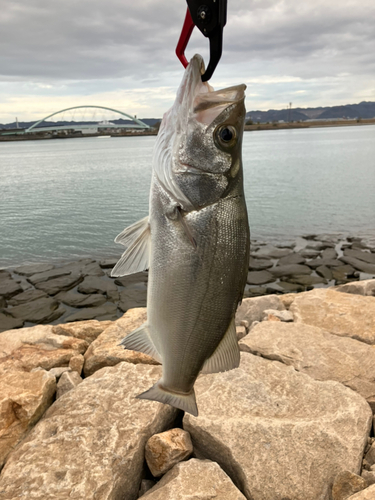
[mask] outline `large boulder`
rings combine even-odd
[[[375,483],[367,488],[347,498],[349,499],[346,500],[374,500],[375,496]]]
[[[27,373],[16,371],[9,371],[1,375],[0,380],[0,468],[2,467],[7,456],[39,419],[51,404],[56,388],[56,383],[55,376],[44,370],[37,370],[31,373]]]
[[[294,314],[295,321],[308,324],[322,328],[336,335],[350,337],[371,344],[375,344],[375,299],[372,297],[345,294],[331,289],[316,289],[297,296],[290,307],[290,311]]]
[[[205,500],[245,500],[243,494],[238,490],[230,479],[217,463],[207,460],[202,460],[192,459],[188,461],[180,463],[175,466],[151,489],[142,498],[149,500],[180,500],[184,499]]]
[[[269,295],[271,296],[248,298],[243,300],[241,304],[238,308],[236,312],[236,324],[240,325],[241,321],[247,321],[250,326],[253,321],[261,321],[264,311],[268,309],[285,310],[285,307],[280,298],[275,295]]]
[[[59,324],[52,327],[52,332],[57,335],[63,335],[71,337],[74,337],[85,340],[86,342],[90,343],[96,339],[107,327],[114,323],[111,321],[85,320],[87,321],[74,322],[70,323]]]
[[[364,450],[371,426],[372,414],[367,402],[359,395],[337,382],[319,382],[278,362],[268,360],[242,352],[240,368],[223,373],[201,376],[195,384],[199,411],[198,418],[185,413],[184,427],[191,435],[196,455],[217,461],[249,500],[271,500],[286,498],[297,500],[328,500],[334,477],[343,469],[359,474]]]
[[[58,318],[66,312],[65,308],[61,307],[58,302],[50,297],[45,296],[41,298],[12,307],[7,310],[8,313],[15,318],[34,323],[46,323],[51,322]]]
[[[147,312],[145,308],[139,308],[127,311],[122,318],[119,319],[110,326],[104,330],[102,334],[92,343],[85,354],[84,375],[89,376],[99,369],[105,366],[113,366],[123,361],[125,361],[136,364],[140,363],[153,364],[160,364],[149,356],[140,352],[124,349],[124,346],[119,345],[123,338],[137,328],[147,320]]]
[[[340,382],[361,394],[365,398],[375,398],[375,349],[371,346],[353,339],[330,334],[330,333],[317,327],[301,323],[280,324],[270,321],[266,321],[254,326],[250,333],[240,341],[240,350],[254,354],[259,354],[264,358],[280,361],[287,365],[291,365],[297,370],[304,373],[317,380],[334,380]]]
[[[367,296],[375,296],[375,279],[367,280],[349,283],[337,286],[335,290],[339,292],[355,294]]]
[[[136,499],[142,477],[144,462],[144,449],[146,442],[152,435],[169,428],[178,413],[172,406],[135,398],[138,394],[150,388],[161,375],[161,367],[122,363],[114,367],[102,369],[57,400],[25,439],[9,457],[0,477],[1,500],[13,500],[17,498],[37,498],[45,500],[60,500],[76,498],[88,500],[108,500],[117,498]]]

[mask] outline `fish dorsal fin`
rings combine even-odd
[[[202,369],[202,373],[216,373],[230,370],[238,367],[240,362],[240,351],[236,334],[235,319],[233,318],[223,338],[214,352],[205,362]]]
[[[123,254],[111,273],[111,277],[123,276],[143,271],[149,268],[151,235],[148,217],[146,217],[127,228],[115,238],[115,242],[123,245],[127,247],[127,249]]]
[[[152,357],[157,361],[161,363],[161,358],[151,339],[149,332],[149,325],[145,323],[132,332],[123,339],[120,344],[127,349],[132,350],[146,354]]]

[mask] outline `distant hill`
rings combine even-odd
[[[303,121],[313,119],[332,119],[345,118],[349,119],[362,118],[375,118],[375,102],[370,102],[364,101],[358,104],[353,104],[329,107],[305,108],[297,108],[277,110],[259,111],[251,111],[247,112],[246,117],[247,120],[251,119],[255,122],[259,122],[263,123],[283,120],[284,121]]]
[[[52,122],[46,121],[41,124],[41,126],[49,126],[58,125],[62,126],[69,125],[94,125],[98,122],[90,121],[58,121]],[[146,118],[144,119],[140,118],[144,123],[152,127],[153,126],[161,120],[157,118]],[[119,125],[130,124],[134,122],[131,120],[117,119],[119,120],[109,120],[113,123]],[[18,122],[18,127],[23,129],[24,128],[28,128],[36,122],[35,120],[30,122]],[[4,124],[0,124],[0,128],[7,129],[12,129],[17,127],[16,121],[12,123]]]

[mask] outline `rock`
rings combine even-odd
[[[84,340],[90,343],[96,339],[107,327],[113,324],[113,321],[108,321],[86,320],[88,321],[83,321],[56,325],[52,327],[52,332],[57,335],[62,335],[79,338]]]
[[[152,480],[148,479],[142,479],[140,488],[138,494],[138,498],[140,498],[148,491],[154,486],[155,486],[156,482]]]
[[[375,445],[373,442],[370,447],[365,456],[365,459],[369,464],[371,466],[375,464]]]
[[[375,264],[372,264],[364,262],[363,261],[353,257],[342,256],[340,259],[342,261],[353,266],[356,269],[363,272],[371,275],[375,275]]]
[[[67,276],[63,276],[53,279],[34,284],[36,288],[44,291],[49,295],[54,295],[61,291],[68,290],[74,287],[82,281],[82,276],[78,274],[72,274]]]
[[[59,268],[61,270],[65,270],[69,271],[73,274],[79,274],[85,276],[103,276],[105,274],[97,262],[91,259],[85,259],[69,263]]]
[[[107,278],[107,279],[96,277],[91,276],[87,276],[79,286],[78,291],[85,294],[92,294],[97,293],[106,294],[108,298],[113,298],[113,300],[118,300],[118,291],[117,287],[114,282]]]
[[[369,486],[375,484],[375,471],[372,471],[362,470],[361,476],[366,482],[368,487]]]
[[[22,327],[24,323],[25,322],[21,319],[14,318],[0,312],[0,332]]]
[[[13,307],[7,310],[9,314],[16,318],[38,324],[51,322],[60,317],[66,311],[61,305],[59,308],[59,303],[55,300],[49,297],[42,297],[42,298]]]
[[[127,287],[139,284],[147,284],[148,278],[148,272],[144,271],[142,272],[136,273],[122,277],[120,277],[116,278],[114,282],[115,284],[120,286]]]
[[[14,268],[14,272],[20,275],[31,276],[33,275],[43,273],[51,270],[55,267],[51,264],[31,264],[29,265],[21,266],[15,269]]]
[[[40,290],[31,289],[19,294],[8,300],[8,304],[14,306],[20,305],[29,302],[33,301],[38,299],[47,297],[46,293]]]
[[[290,309],[294,315],[295,322],[305,323],[325,329],[334,334],[349,337],[371,344],[375,344],[375,301],[373,297],[366,297],[341,293],[331,289],[315,289],[298,295],[291,306]]]
[[[270,269],[270,271],[275,277],[279,277],[293,275],[300,275],[311,274],[311,269],[307,266],[305,265],[291,264],[289,265],[277,266],[277,267]]]
[[[315,269],[322,266],[325,266],[329,268],[343,265],[341,261],[337,259],[329,259],[317,258],[306,262],[306,265],[313,269]]]
[[[262,319],[260,320],[265,321],[266,321],[270,319],[270,315],[271,316],[278,318],[280,321],[285,322],[292,322],[294,318],[293,319],[293,315],[290,311],[284,310],[280,311],[272,309],[268,309],[264,311],[263,312]]]
[[[20,285],[20,284],[15,281],[11,279],[5,279],[0,281],[0,296],[1,296],[7,299],[12,297],[22,292],[23,292],[23,288]]]
[[[116,257],[104,259],[99,262],[100,267],[104,269],[110,269],[114,267],[118,261],[120,257],[121,256],[117,257]]]
[[[374,500],[375,496],[375,485],[371,485],[371,486],[349,497],[348,500]]]
[[[192,459],[186,462],[182,462],[178,464],[171,470],[151,489],[147,493],[143,498],[150,500],[180,500],[184,499],[199,500],[245,500],[244,496],[234,485],[231,480],[220,467],[217,463],[206,460]]]
[[[195,385],[199,414],[198,418],[185,413],[182,427],[190,433],[196,455],[217,461],[249,500],[271,500],[286,498],[297,500],[328,500],[333,479],[341,470],[349,470],[355,473],[360,472],[363,451],[370,431],[372,416],[369,406],[361,396],[337,382],[319,382],[280,363],[242,352],[240,368],[226,372],[198,377]]]
[[[71,291],[66,292],[61,292],[56,295],[56,299],[72,307],[78,308],[83,307],[100,306],[106,302],[106,298],[101,294],[83,294]]]
[[[350,338],[333,335],[317,327],[301,323],[282,323],[262,322],[252,329],[250,333],[239,342],[240,347],[242,351],[260,355],[265,358],[279,361],[287,365],[293,366],[297,371],[305,373],[314,379],[322,381],[333,380],[343,384],[360,394],[367,399],[375,396],[375,349],[371,346]],[[290,311],[282,311],[279,313],[285,313]]]
[[[50,369],[48,372],[55,376],[56,380],[58,380],[64,372],[68,372],[72,371],[70,367],[57,367]]]
[[[305,259],[301,254],[295,253],[290,253],[290,254],[283,257],[279,259],[278,264],[278,266],[296,264],[303,264],[305,263]]]
[[[10,272],[3,269],[0,269],[0,281],[6,280],[7,282],[10,278],[11,280],[11,276]]]
[[[79,354],[79,355],[74,356],[70,359],[69,363],[69,367],[70,367],[72,371],[76,372],[80,375],[82,371],[84,363],[84,359],[83,355]]]
[[[0,336],[0,373],[10,370],[29,371],[37,367],[41,367],[47,370],[55,367],[68,366],[71,357],[85,352],[88,346],[84,340],[63,336],[59,336],[52,333],[52,325],[44,326],[40,325],[19,330],[11,330],[3,332]]]
[[[37,273],[29,277],[28,276],[28,281],[34,285],[38,284],[36,283],[41,283],[45,281],[54,279],[71,274],[71,271],[66,269],[57,269],[53,269],[48,271]]]
[[[286,294],[282,295],[279,297],[281,301],[287,310],[289,310],[290,307],[296,297],[296,294],[294,293],[288,293],[290,294]]]
[[[343,256],[352,257],[371,264],[375,264],[375,254],[368,252],[357,250],[349,249],[345,249],[343,253],[345,255]]]
[[[147,289],[145,285],[141,285],[139,288],[133,287],[127,288],[120,292],[120,300],[118,306],[121,311],[125,312],[129,309],[141,307],[146,307],[147,303]]]
[[[365,479],[347,470],[341,472],[335,477],[332,489],[332,500],[346,500],[352,495],[366,488],[367,486]]]
[[[151,472],[154,477],[159,477],[163,475],[175,465],[180,462],[188,458],[193,453],[193,447],[189,433],[179,428],[175,428],[159,434],[155,434],[147,441],[145,449],[145,458],[148,466]]]
[[[316,273],[324,278],[329,281],[333,279],[333,275],[331,270],[326,266],[320,266],[316,268]]]
[[[364,281],[354,282],[338,286],[333,289],[338,292],[355,294],[367,296],[375,296],[375,280],[366,280]]]
[[[236,332],[237,340],[239,340],[246,336],[247,335],[247,331],[245,326],[241,325],[240,326],[236,326]]]
[[[309,242],[306,246],[307,249],[319,250],[323,250],[327,248],[334,248],[335,246],[335,244],[333,242],[329,241],[325,241],[319,242],[321,241],[317,241],[315,242]]]
[[[127,311],[122,318],[118,319],[113,325],[104,330],[102,334],[92,343],[85,354],[84,375],[88,377],[101,368],[105,366],[113,366],[122,361],[136,364],[140,363],[153,364],[160,364],[148,355],[138,352],[125,349],[119,344],[124,337],[140,326],[146,321],[147,317],[145,308],[140,308]]]
[[[57,384],[57,388],[56,399],[58,399],[63,395],[73,389],[81,383],[82,379],[79,374],[75,371],[64,371],[61,375],[59,380]]]
[[[265,295],[267,292],[266,288],[263,287],[253,286],[246,285],[245,288],[243,298],[247,298],[256,297],[263,295]]]
[[[150,388],[161,375],[161,367],[122,363],[114,367],[102,369],[57,400],[30,433],[10,456],[1,474],[0,485],[3,500],[19,498],[37,498],[45,500],[83,499],[87,500],[132,499],[137,498],[143,470],[145,444],[152,435],[163,431],[171,425],[178,413],[172,406],[135,398],[140,393]]]
[[[300,292],[304,291],[305,287],[301,285],[295,283],[280,281],[275,285],[278,286],[284,293],[285,291],[290,292]]]
[[[105,315],[110,315],[117,319],[117,306],[111,302],[107,302],[101,306],[95,307],[83,308],[76,312],[70,315],[66,318],[66,322],[70,322],[88,320],[98,318]]]
[[[251,257],[249,263],[249,268],[254,271],[259,271],[267,269],[273,266],[273,264],[271,260],[265,259],[256,259]]]
[[[321,256],[324,261],[324,259],[333,260],[331,259],[335,260],[336,259],[338,255],[335,249],[333,248],[328,248],[324,250],[323,249]]]
[[[260,297],[244,299],[241,304],[238,308],[236,312],[236,325],[240,325],[243,320],[247,320],[249,325],[254,321],[261,321],[262,316],[264,310],[269,309],[283,310],[286,308],[281,301],[277,296],[269,296],[265,297]]]
[[[271,245],[263,245],[258,251],[253,253],[254,258],[273,258],[278,259],[285,256],[290,254],[290,249],[285,248],[285,249],[276,248],[275,246]]]
[[[32,373],[27,373],[16,371],[10,371],[1,375],[0,380],[0,469],[8,455],[40,418],[51,403],[56,390],[56,384],[55,377],[51,374],[43,370],[39,370]]]
[[[315,258],[319,256],[321,252],[316,250],[308,249],[304,248],[299,251],[300,255],[305,258],[307,259],[311,259]]]
[[[249,272],[247,276],[247,283],[250,284],[257,285],[272,282],[276,279],[274,277],[270,272],[263,270],[265,271],[259,271]]]
[[[317,284],[328,283],[325,279],[318,276],[306,275],[294,275],[290,280],[291,282],[303,285],[304,286],[309,286]]]

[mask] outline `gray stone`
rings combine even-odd
[[[115,283],[111,280],[107,278],[103,278],[91,276],[87,276],[79,286],[78,291],[85,294],[92,294],[97,293],[106,294],[109,299],[115,301],[119,300],[119,296],[118,289]]]
[[[311,269],[306,265],[291,264],[289,265],[278,266],[269,270],[276,277],[288,276],[293,275],[302,275],[311,274]]]
[[[260,323],[254,327],[248,335],[241,340],[239,344],[242,351],[260,355],[265,358],[279,361],[287,365],[293,366],[296,370],[304,373],[317,380],[333,380],[341,383],[362,395],[366,400],[375,397],[375,349],[371,346],[353,339],[333,335],[320,328],[302,323],[276,323],[267,321]],[[291,313],[288,311],[282,311],[281,313]]]
[[[9,314],[16,318],[38,324],[53,321],[61,316],[65,311],[64,307],[59,307],[59,303],[55,300],[49,297],[45,297],[13,307],[7,310]]]
[[[357,250],[349,249],[345,249],[343,253],[345,255],[343,256],[352,257],[371,264],[375,264],[375,254],[368,252]]]
[[[111,302],[107,302],[101,306],[95,307],[83,308],[64,319],[67,322],[79,321],[86,320],[95,319],[101,316],[110,315],[117,315],[117,306]]]
[[[82,379],[79,374],[75,371],[64,371],[61,375],[57,384],[56,400],[58,399],[66,393],[78,386],[82,381]]]
[[[247,282],[248,284],[257,285],[272,282],[276,279],[274,277],[270,272],[263,270],[265,271],[257,271],[249,272],[247,276]]]
[[[40,421],[10,456],[1,474],[0,485],[3,500],[13,500],[17,498],[37,498],[45,500],[66,500],[74,498],[87,500],[136,499],[143,473],[144,449],[147,440],[154,434],[169,428],[178,413],[172,406],[135,398],[138,394],[148,389],[161,375],[161,367],[121,363],[115,367],[101,369],[55,402]]]
[[[371,275],[375,275],[375,264],[373,264],[367,263],[363,261],[353,257],[342,256],[340,259],[342,261],[353,266],[356,269],[363,272]]]
[[[321,252],[316,250],[308,249],[304,248],[299,251],[300,255],[305,258],[307,259],[311,259],[315,258],[319,256]]]
[[[36,286],[37,283],[41,283],[45,281],[50,280],[71,274],[71,271],[66,269],[53,269],[48,271],[37,273],[27,278],[29,282]]]
[[[290,254],[290,249],[285,248],[285,249],[276,248],[274,245],[266,245],[261,247],[258,251],[253,253],[252,255],[256,258],[273,258],[277,259],[287,255]]]
[[[309,242],[306,246],[307,249],[322,250],[326,249],[327,248],[333,248],[335,247],[335,243],[327,240],[328,241],[321,241]]]
[[[182,462],[178,464],[171,470],[151,489],[142,497],[146,500],[180,500],[184,499],[189,500],[246,500],[246,497],[236,488],[231,480],[220,467],[216,462],[205,460],[192,459],[186,462]]]
[[[260,259],[250,258],[249,264],[249,268],[254,271],[259,271],[267,269],[273,266],[273,264],[271,260],[267,259]]]
[[[21,266],[15,269],[14,268],[14,272],[20,275],[30,276],[52,270],[55,267],[51,264],[31,264],[29,265]]]
[[[337,251],[333,248],[328,248],[324,250],[323,250],[321,255],[323,260],[326,259],[331,260],[335,260],[338,256]]]
[[[316,268],[316,273],[324,278],[329,281],[333,279],[333,275],[331,270],[326,266],[320,266]]]
[[[335,287],[335,290],[339,292],[356,294],[360,295],[369,296],[375,296],[375,280],[366,280],[364,281],[355,282],[342,285]]]
[[[106,302],[106,298],[101,294],[90,294],[90,295],[78,293],[79,292],[68,291],[70,292],[62,292],[56,295],[56,299],[72,307],[80,308],[81,307],[87,307],[100,306]]]
[[[366,480],[358,475],[346,470],[339,473],[335,478],[332,489],[332,500],[346,500],[352,495],[366,488],[367,484]]]
[[[246,285],[245,288],[243,298],[255,297],[265,295],[267,292],[266,288],[263,287],[253,286]]]
[[[324,266],[331,268],[332,267],[341,266],[342,264],[341,260],[335,259],[327,259],[317,258],[306,262],[306,265],[313,269],[315,269],[319,267]]]
[[[81,274],[84,276],[104,276],[104,272],[97,262],[91,259],[86,259],[82,260],[76,261],[66,264],[58,269],[63,270],[69,271],[73,274]]]
[[[45,297],[47,297],[46,293],[40,290],[31,289],[26,291],[15,296],[9,300],[8,299],[8,304],[14,306],[19,305],[39,299]]]
[[[6,280],[6,281],[10,279],[11,279],[11,275],[9,271],[4,270],[0,270],[0,282],[4,280]]]
[[[356,473],[360,472],[362,456],[371,427],[372,413],[366,401],[359,395],[337,382],[319,382],[280,363],[242,352],[240,368],[231,371],[199,377],[195,385],[199,414],[197,418],[185,413],[183,426],[191,435],[196,455],[216,461],[249,500],[271,500],[286,498],[297,500],[328,500],[333,479],[341,470],[350,470]]]
[[[50,295],[54,295],[61,291],[69,290],[74,287],[83,280],[81,275],[73,275],[63,276],[43,282],[37,283],[35,285],[36,288],[44,291]]]
[[[293,275],[293,277],[289,279],[292,283],[296,283],[305,286],[313,285],[318,284],[327,283],[327,282],[324,278],[317,276],[307,275],[303,275],[297,276],[299,275]]]
[[[278,264],[279,266],[283,265],[298,264],[304,264],[305,262],[305,258],[300,254],[296,253],[292,253],[290,254],[285,256],[279,259]]]
[[[278,286],[282,291],[283,292],[300,292],[304,291],[304,286],[300,285],[301,284],[286,282],[281,281],[276,284],[276,286]]]
[[[247,335],[247,330],[245,326],[243,325],[238,325],[240,326],[236,326],[236,335],[238,341]]]
[[[237,309],[235,321],[236,321],[236,325],[240,325],[243,320],[247,321],[250,326],[253,321],[261,321],[264,310],[268,309],[285,310],[285,307],[281,301],[277,296],[266,296],[264,297],[256,297],[252,298],[244,299],[241,304]]]
[[[147,289],[145,285],[141,285],[138,287],[130,287],[120,292],[120,300],[118,306],[121,311],[125,312],[130,309],[140,307],[146,307],[147,303]]]
[[[99,262],[100,267],[104,269],[111,269],[115,266],[118,261],[120,257],[121,256],[117,257],[116,257],[104,259]]]
[[[23,289],[21,285],[14,280],[12,279],[4,279],[0,281],[0,296],[1,296],[7,299],[13,297],[13,296],[23,292]]]
[[[21,319],[12,317],[0,312],[0,332],[22,327],[24,323],[25,322]]]
[[[127,287],[135,284],[146,283],[147,283],[148,279],[148,274],[146,271],[142,272],[141,272],[126,276],[116,278],[114,282],[117,285]]]

